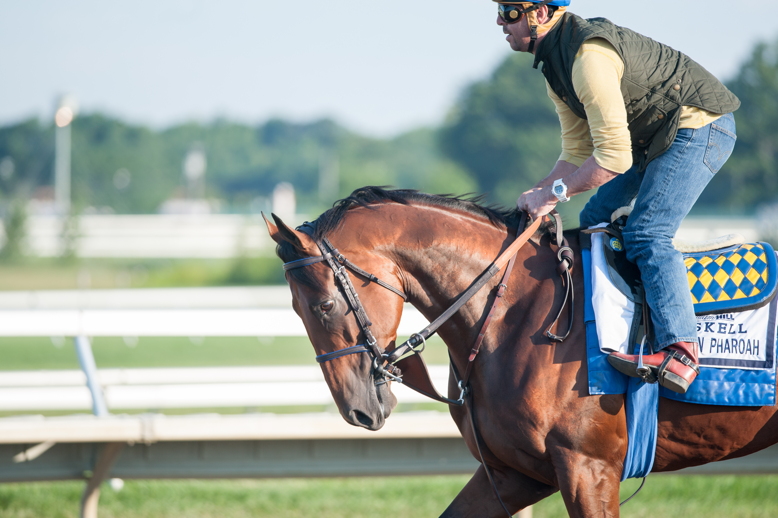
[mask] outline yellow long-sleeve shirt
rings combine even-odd
[[[615,48],[604,39],[596,38],[587,41],[582,45],[575,57],[572,70],[572,83],[577,96],[584,106],[587,119],[581,119],[547,86],[548,95],[554,102],[562,130],[562,152],[559,159],[580,166],[592,155],[599,166],[617,173],[623,173],[632,166],[632,152],[626,112],[620,87],[624,69],[624,63]],[[700,128],[721,117],[696,107],[686,107],[682,108],[679,128]]]

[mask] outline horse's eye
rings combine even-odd
[[[334,301],[327,301],[323,303],[319,305],[319,307],[322,313],[326,313],[330,311],[334,308]]]

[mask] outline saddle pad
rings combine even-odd
[[[700,337],[706,337],[703,353],[710,355],[701,364],[701,372],[686,394],[678,394],[660,387],[660,396],[681,401],[701,404],[735,406],[757,406],[774,405],[776,401],[776,344],[778,320],[778,298],[774,298],[770,305],[759,309],[768,319],[761,318],[767,335],[760,339],[758,351],[755,343],[741,338],[740,331],[747,330],[737,318],[739,314],[730,314],[698,317],[698,327],[702,326]],[[607,352],[602,352],[592,300],[592,250],[584,248],[582,254],[585,286],[584,315],[585,322],[589,389],[589,394],[626,394],[629,378],[612,368],[607,361]],[[712,336],[705,333],[706,325],[711,321],[709,332],[722,331],[714,344],[711,340]],[[746,355],[735,358],[727,358],[736,349]],[[597,241],[592,238],[592,248]],[[632,352],[637,352],[635,345]]]
[[[775,292],[777,284],[776,265],[776,256],[771,246],[766,243],[746,243],[710,252],[683,254],[692,298],[695,304],[695,312],[699,315],[743,310],[758,307],[768,302]]]
[[[592,236],[590,249],[583,246],[582,253],[585,287],[584,308],[589,394],[624,394],[628,442],[621,480],[644,477],[650,473],[655,459],[658,429],[658,406],[660,397],[698,404],[744,406],[776,405],[776,349],[778,298],[774,298],[768,306],[746,312],[698,316],[698,331],[702,352],[709,354],[700,367],[701,372],[686,394],[678,394],[655,384],[648,384],[617,372],[607,362],[607,352],[602,352],[593,301],[593,284],[611,285],[612,290],[598,295],[601,320],[610,323],[599,331],[615,348],[628,349],[626,338],[634,312],[634,303],[624,289],[613,288],[611,283],[614,272],[603,258],[601,241]],[[699,283],[706,290],[696,301],[711,308],[728,297],[740,304],[757,306],[769,300],[769,294],[757,303],[760,293],[772,293],[775,289],[775,255],[769,245],[754,250],[753,245],[742,245],[719,251],[716,257],[709,257],[711,252],[686,254],[686,263],[692,290]],[[709,267],[712,263],[719,267],[706,268],[707,275],[697,265]],[[726,280],[719,271],[730,272]],[[615,251],[612,239],[608,239],[610,248]],[[720,368],[715,364],[724,364],[731,368]],[[741,286],[733,291],[732,284]],[[746,278],[753,286],[743,283]],[[758,266],[746,268],[746,264]],[[751,296],[751,302],[743,302]]]

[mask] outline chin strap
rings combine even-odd
[[[526,9],[521,11],[523,15],[527,13],[530,32],[530,41],[528,49],[528,52],[532,53],[535,47],[538,35],[537,31],[539,26],[536,14],[533,13],[542,6],[550,3],[554,0],[543,0],[542,2],[534,4]]]
[[[536,45],[537,35],[537,25],[531,25],[530,28],[530,43],[528,48],[528,52],[531,53],[534,51],[535,43]]]

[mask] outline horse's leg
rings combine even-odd
[[[554,462],[556,469],[560,492],[565,503],[570,518],[592,518],[619,517],[619,491],[622,466],[599,459],[593,459],[580,454],[572,454],[568,453]]]
[[[496,497],[494,491],[483,466],[479,466],[477,471],[441,516],[441,518],[487,518],[491,517],[504,518],[506,514]],[[531,505],[554,493],[557,489],[512,470],[504,471],[492,469],[492,473],[503,501],[510,511],[514,513]]]

